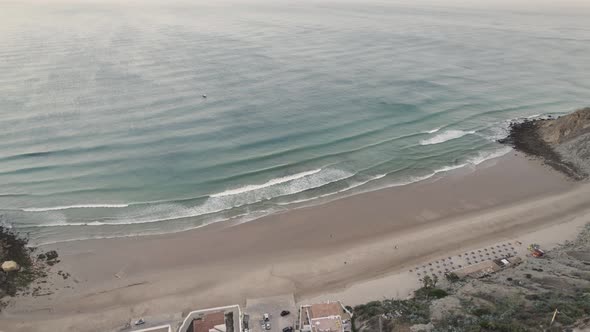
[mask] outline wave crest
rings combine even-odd
[[[423,140],[420,143],[420,145],[427,145],[443,143],[444,142],[462,137],[469,134],[475,134],[475,131],[450,130],[448,130],[444,132],[433,137],[429,139]]]
[[[438,132],[441,128],[442,130],[442,127],[438,127],[431,130],[421,132],[423,133],[432,134]]]
[[[337,169],[319,169],[304,172],[284,177],[277,178],[260,185],[249,185],[210,196],[201,204],[194,206],[188,206],[181,204],[156,204],[143,207],[138,211],[127,211],[108,221],[70,222],[63,220],[32,226],[36,227],[69,226],[129,225],[134,224],[151,223],[176,219],[195,217],[221,212],[276,198],[282,196],[289,195],[320,187],[351,177],[353,173]]]
[[[317,169],[315,170],[303,172],[288,176],[273,179],[259,185],[249,185],[241,187],[234,189],[224,191],[220,193],[210,195],[210,197],[216,198],[221,197],[235,195],[261,189],[283,183],[295,180],[318,173],[323,169]]]
[[[89,208],[124,208],[130,206],[127,204],[82,204],[80,205],[61,206],[49,207],[38,207],[25,208],[21,209],[22,211],[31,212],[55,211],[60,210],[76,209]]]

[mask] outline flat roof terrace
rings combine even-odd
[[[344,312],[341,306],[338,302],[332,302],[330,303],[313,304],[309,309],[310,314],[311,318],[318,318],[332,316],[342,316]]]
[[[329,316],[331,317],[316,318],[311,320],[312,330],[318,332],[333,332],[342,331],[342,321],[340,316]]]

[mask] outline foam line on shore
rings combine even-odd
[[[477,156],[470,158],[464,163],[456,165],[445,166],[435,170],[431,173],[423,176],[411,177],[409,181],[398,182],[385,187],[392,187],[403,186],[426,180],[438,174],[461,168],[470,165],[476,166],[488,160],[501,157],[509,152],[513,149],[509,147],[502,147],[502,148],[489,152],[480,152]],[[383,178],[391,173],[378,175],[368,180],[357,183],[335,192],[314,197],[297,200],[289,202],[277,203],[277,205],[283,206],[302,203],[315,200],[321,198],[323,198],[345,192],[361,186],[373,181]]]
[[[238,193],[219,196],[211,196],[202,204],[195,206],[186,206],[179,204],[164,204],[151,206],[146,210],[142,210],[140,215],[131,216],[119,215],[117,220],[111,221],[69,222],[63,220],[33,225],[25,225],[29,227],[53,227],[76,226],[119,226],[167,221],[177,219],[197,217],[222,212],[279,197],[298,193],[323,186],[352,177],[355,174],[337,169],[325,169],[320,173],[321,169],[301,173],[288,177],[280,178],[280,181],[274,181],[272,185],[245,186],[251,188],[256,187],[256,189],[242,190]]]
[[[53,211],[73,209],[92,208],[124,208],[130,206],[127,204],[81,204],[79,205],[62,206],[48,207],[34,207],[20,209],[23,211],[28,212],[34,212]]]
[[[170,231],[161,231],[149,233],[137,233],[119,234],[104,236],[82,237],[64,240],[50,241],[35,243],[34,247],[57,244],[58,243],[64,243],[91,240],[101,240],[122,238],[126,238],[146,236],[151,236],[173,234],[201,228],[215,223],[236,220],[240,219],[240,223],[248,222],[262,217],[269,214],[268,211],[259,211],[256,213],[245,213],[234,216],[207,221],[201,224],[178,229]],[[91,223],[83,224],[84,225],[88,225]]]
[[[295,187],[277,196],[265,198],[265,194],[255,195],[250,202],[247,200],[236,204],[235,198],[241,196],[228,195],[215,197],[211,196],[206,202],[201,205],[193,207],[186,207],[178,205],[166,205],[160,208],[164,209],[160,217],[140,218],[136,219],[130,218],[118,221],[106,222],[107,221],[73,222],[61,221],[44,224],[32,225],[27,225],[27,227],[56,227],[79,226],[119,226],[170,221],[170,220],[201,216],[216,213],[241,207],[245,205],[257,203],[263,200],[275,198],[286,195],[291,195],[339,181],[352,177],[354,174],[342,172],[341,176],[338,176],[327,181],[320,181],[317,186],[305,186],[301,188]],[[441,167],[428,174],[421,176],[410,177],[409,179],[388,185],[385,187],[394,187],[403,186],[429,179],[438,174],[458,169],[470,165],[476,166],[487,160],[503,156],[512,150],[510,147],[504,147],[490,152],[480,152],[477,156],[469,158],[465,162],[455,165],[450,165]],[[337,191],[321,195],[283,203],[276,203],[280,206],[285,206],[313,201],[319,199],[343,193],[366,184],[383,178],[391,173],[378,175],[364,181],[359,182]],[[289,177],[279,179],[292,178],[287,181],[282,181],[274,184],[278,184],[290,181],[294,181],[319,172],[314,171],[302,172]],[[259,189],[267,188],[267,186],[258,185]],[[244,191],[241,193],[246,193],[250,191]]]

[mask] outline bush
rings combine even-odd
[[[429,289],[429,296],[438,299],[448,296],[448,293],[444,290],[436,288],[432,288],[434,289]]]
[[[439,299],[448,296],[448,294],[445,290],[437,288],[421,288],[415,292],[415,297],[419,299]]]
[[[477,308],[472,311],[472,314],[479,317],[487,315],[490,315],[491,313],[490,309],[482,307],[481,308]]]
[[[446,278],[449,282],[454,283],[460,280],[460,278],[453,272],[452,272],[445,275]]]
[[[354,313],[358,315],[358,318],[363,319],[367,319],[376,315],[380,315],[384,313],[385,312],[381,302],[379,301],[372,301],[365,304],[354,307]]]
[[[363,305],[354,306],[354,311],[355,329],[359,326],[364,326],[373,322],[375,317],[384,314],[395,319],[398,322],[406,322],[412,324],[425,324],[429,322],[430,313],[429,309],[430,303],[429,299],[420,298],[422,299],[413,298],[406,300],[393,300],[373,301]]]
[[[480,327],[488,331],[509,332],[527,332],[527,329],[515,323],[505,322],[494,322],[485,320],[480,322]]]

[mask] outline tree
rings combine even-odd
[[[452,283],[459,281],[460,279],[455,273],[451,272],[451,273],[446,274],[446,278]]]
[[[433,282],[432,278],[428,275],[426,275],[423,279],[423,287],[426,288],[431,288],[433,284]]]

